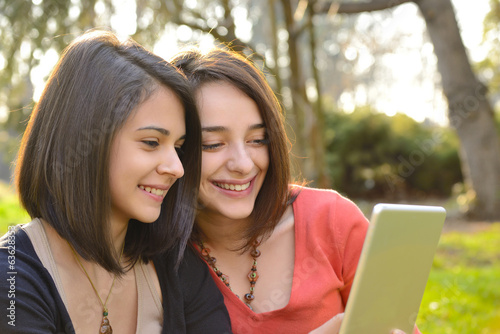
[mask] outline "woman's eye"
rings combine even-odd
[[[217,149],[221,147],[223,145],[220,143],[215,143],[217,144],[212,144],[204,145],[203,143],[202,147],[203,151],[212,151]]]
[[[146,140],[142,141],[142,142],[151,148],[155,148],[160,144],[156,141],[152,140]]]
[[[253,140],[250,142],[259,146],[261,146],[268,145],[269,143],[269,139],[265,138],[263,139],[259,139]]]

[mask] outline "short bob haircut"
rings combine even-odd
[[[131,259],[130,266],[139,259],[146,262],[155,255],[169,250],[177,252],[177,265],[181,259],[194,223],[201,159],[200,125],[195,103],[189,84],[182,72],[163,59],[151,53],[132,40],[120,42],[113,33],[105,31],[90,31],[77,38],[67,47],[52,73],[36,106],[33,111],[21,143],[15,175],[20,201],[32,218],[38,217],[44,219],[86,259],[97,263],[107,270],[120,275],[124,272],[118,261],[119,256],[112,246],[109,219],[111,212],[111,200],[109,178],[110,152],[113,139],[125,122],[157,88],[163,86],[171,90],[180,100],[184,108],[186,128],[186,138],[181,159],[186,174],[170,188],[163,202],[160,217],[152,224],[130,220],[123,253]]]
[[[221,81],[227,82],[237,88],[253,100],[257,105],[266,128],[266,135],[269,142],[268,146],[269,150],[270,162],[264,182],[256,200],[252,214],[254,222],[248,229],[246,233],[246,243],[241,249],[248,249],[257,238],[269,236],[283,215],[288,204],[292,202],[294,197],[288,187],[290,180],[290,161],[288,147],[288,140],[285,132],[282,109],[280,104],[262,72],[249,60],[236,52],[219,48],[214,49],[204,54],[196,49],[192,48],[180,53],[170,61],[183,71],[192,85],[194,91],[201,88],[204,84]],[[195,238],[200,237],[195,234]]]

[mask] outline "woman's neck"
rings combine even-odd
[[[124,244],[129,222],[129,218],[119,217],[112,214],[110,220],[110,233],[112,240],[113,246],[115,251],[118,256],[121,254]]]
[[[120,256],[122,252],[123,247],[124,247],[125,238],[127,231],[128,224],[123,226],[124,225],[111,224],[111,233],[113,245],[115,252]]]
[[[236,220],[225,217],[204,212],[198,214],[196,220],[197,226],[201,233],[203,242],[210,244],[214,248],[224,247],[224,248],[233,250],[244,246],[247,228],[254,221],[249,217],[245,219],[240,219]]]
[[[51,246],[59,252],[65,253],[69,256],[68,260],[72,259],[72,254],[71,249],[66,239],[62,238],[56,230],[49,224],[45,221],[41,220],[43,226],[45,230]],[[124,243],[128,225],[111,224],[111,232],[113,247],[116,253],[119,257],[121,255]]]

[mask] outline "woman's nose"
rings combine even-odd
[[[157,170],[159,174],[169,174],[176,178],[181,178],[184,174],[184,169],[179,157],[175,149],[172,149],[165,157],[163,161],[158,165]]]
[[[227,164],[229,170],[235,172],[242,174],[246,174],[250,173],[253,168],[254,164],[251,156],[244,145],[239,145],[231,150],[231,156],[228,161]]]

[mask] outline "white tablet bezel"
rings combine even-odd
[[[339,334],[389,334],[391,330],[397,328],[411,334],[415,323],[446,215],[445,209],[441,207],[399,204],[389,204],[381,203],[374,207],[369,228],[365,240],[343,319]]]

